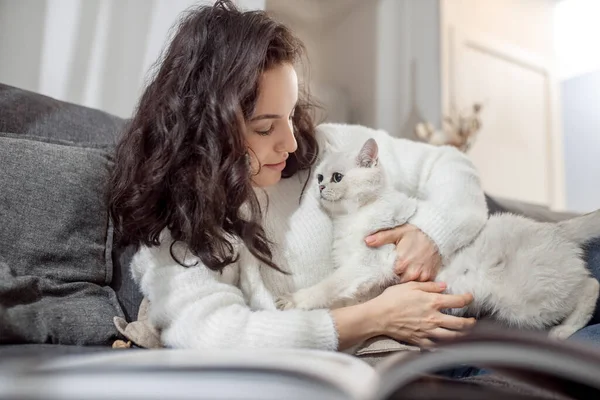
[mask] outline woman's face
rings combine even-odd
[[[259,93],[254,113],[246,123],[246,137],[253,175],[252,180],[255,186],[264,187],[274,185],[279,181],[289,155],[297,149],[297,144],[293,132],[292,118],[298,98],[298,83],[296,73],[292,65],[287,63],[272,68],[264,72],[259,83]]]

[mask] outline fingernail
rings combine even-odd
[[[375,237],[371,236],[370,236],[365,239],[366,244],[371,244],[375,242]]]
[[[445,289],[447,287],[446,283],[442,282],[438,282],[438,284],[441,289]]]

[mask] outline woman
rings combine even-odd
[[[486,222],[487,210],[477,175],[471,163],[458,151],[392,138],[383,132],[357,126],[313,125],[309,100],[299,92],[295,65],[302,55],[302,44],[288,29],[261,12],[240,12],[228,1],[219,1],[216,5],[192,10],[183,20],[155,76],[142,97],[135,115],[118,147],[112,185],[111,212],[123,240],[142,246],[132,261],[132,273],[151,304],[149,320],[162,331],[162,342],[169,347],[202,348],[249,347],[294,347],[341,351],[380,334],[418,346],[430,346],[434,340],[454,337],[474,325],[474,320],[444,315],[438,310],[464,306],[472,300],[471,294],[445,295],[443,284],[427,282],[436,273],[442,259],[470,241]],[[388,288],[383,294],[364,304],[332,310],[275,310],[274,297],[313,284],[328,274],[332,225],[311,195],[311,172],[327,143],[349,145],[361,143],[369,136],[376,138],[382,150],[381,160],[397,187],[421,198],[418,210],[408,224],[365,238],[368,245],[396,244],[398,256],[396,271],[405,283]],[[246,263],[260,262],[265,292],[243,294],[239,287]]]

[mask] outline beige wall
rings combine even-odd
[[[554,37],[554,0],[441,0],[442,86],[443,110],[448,113],[453,105],[464,111],[475,102],[483,101],[482,128],[469,156],[479,170],[484,188],[490,194],[549,206],[558,209],[564,209],[564,160],[555,72]]]
[[[551,39],[553,35],[553,6],[558,2],[555,0],[442,0],[442,17],[446,24],[452,24],[462,29],[480,32],[492,37],[496,37],[527,50],[547,59],[553,59],[553,43]]]
[[[305,43],[308,49],[313,93],[321,97],[329,111],[330,120],[357,123],[384,129],[397,136],[411,136],[414,125],[422,118],[436,122],[440,119],[439,0],[301,0],[285,3],[280,0],[266,0],[266,10],[275,11],[274,16],[293,28]]]
[[[377,36],[377,14],[376,1],[365,1],[352,10],[345,18],[334,25],[329,26],[324,30],[321,40],[324,59],[322,65],[325,79],[330,83],[346,90],[350,98],[350,110],[352,122],[373,126],[375,121],[377,50],[376,44]]]

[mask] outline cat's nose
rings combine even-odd
[[[319,185],[319,190],[322,191],[326,188],[325,187],[324,185]]]

